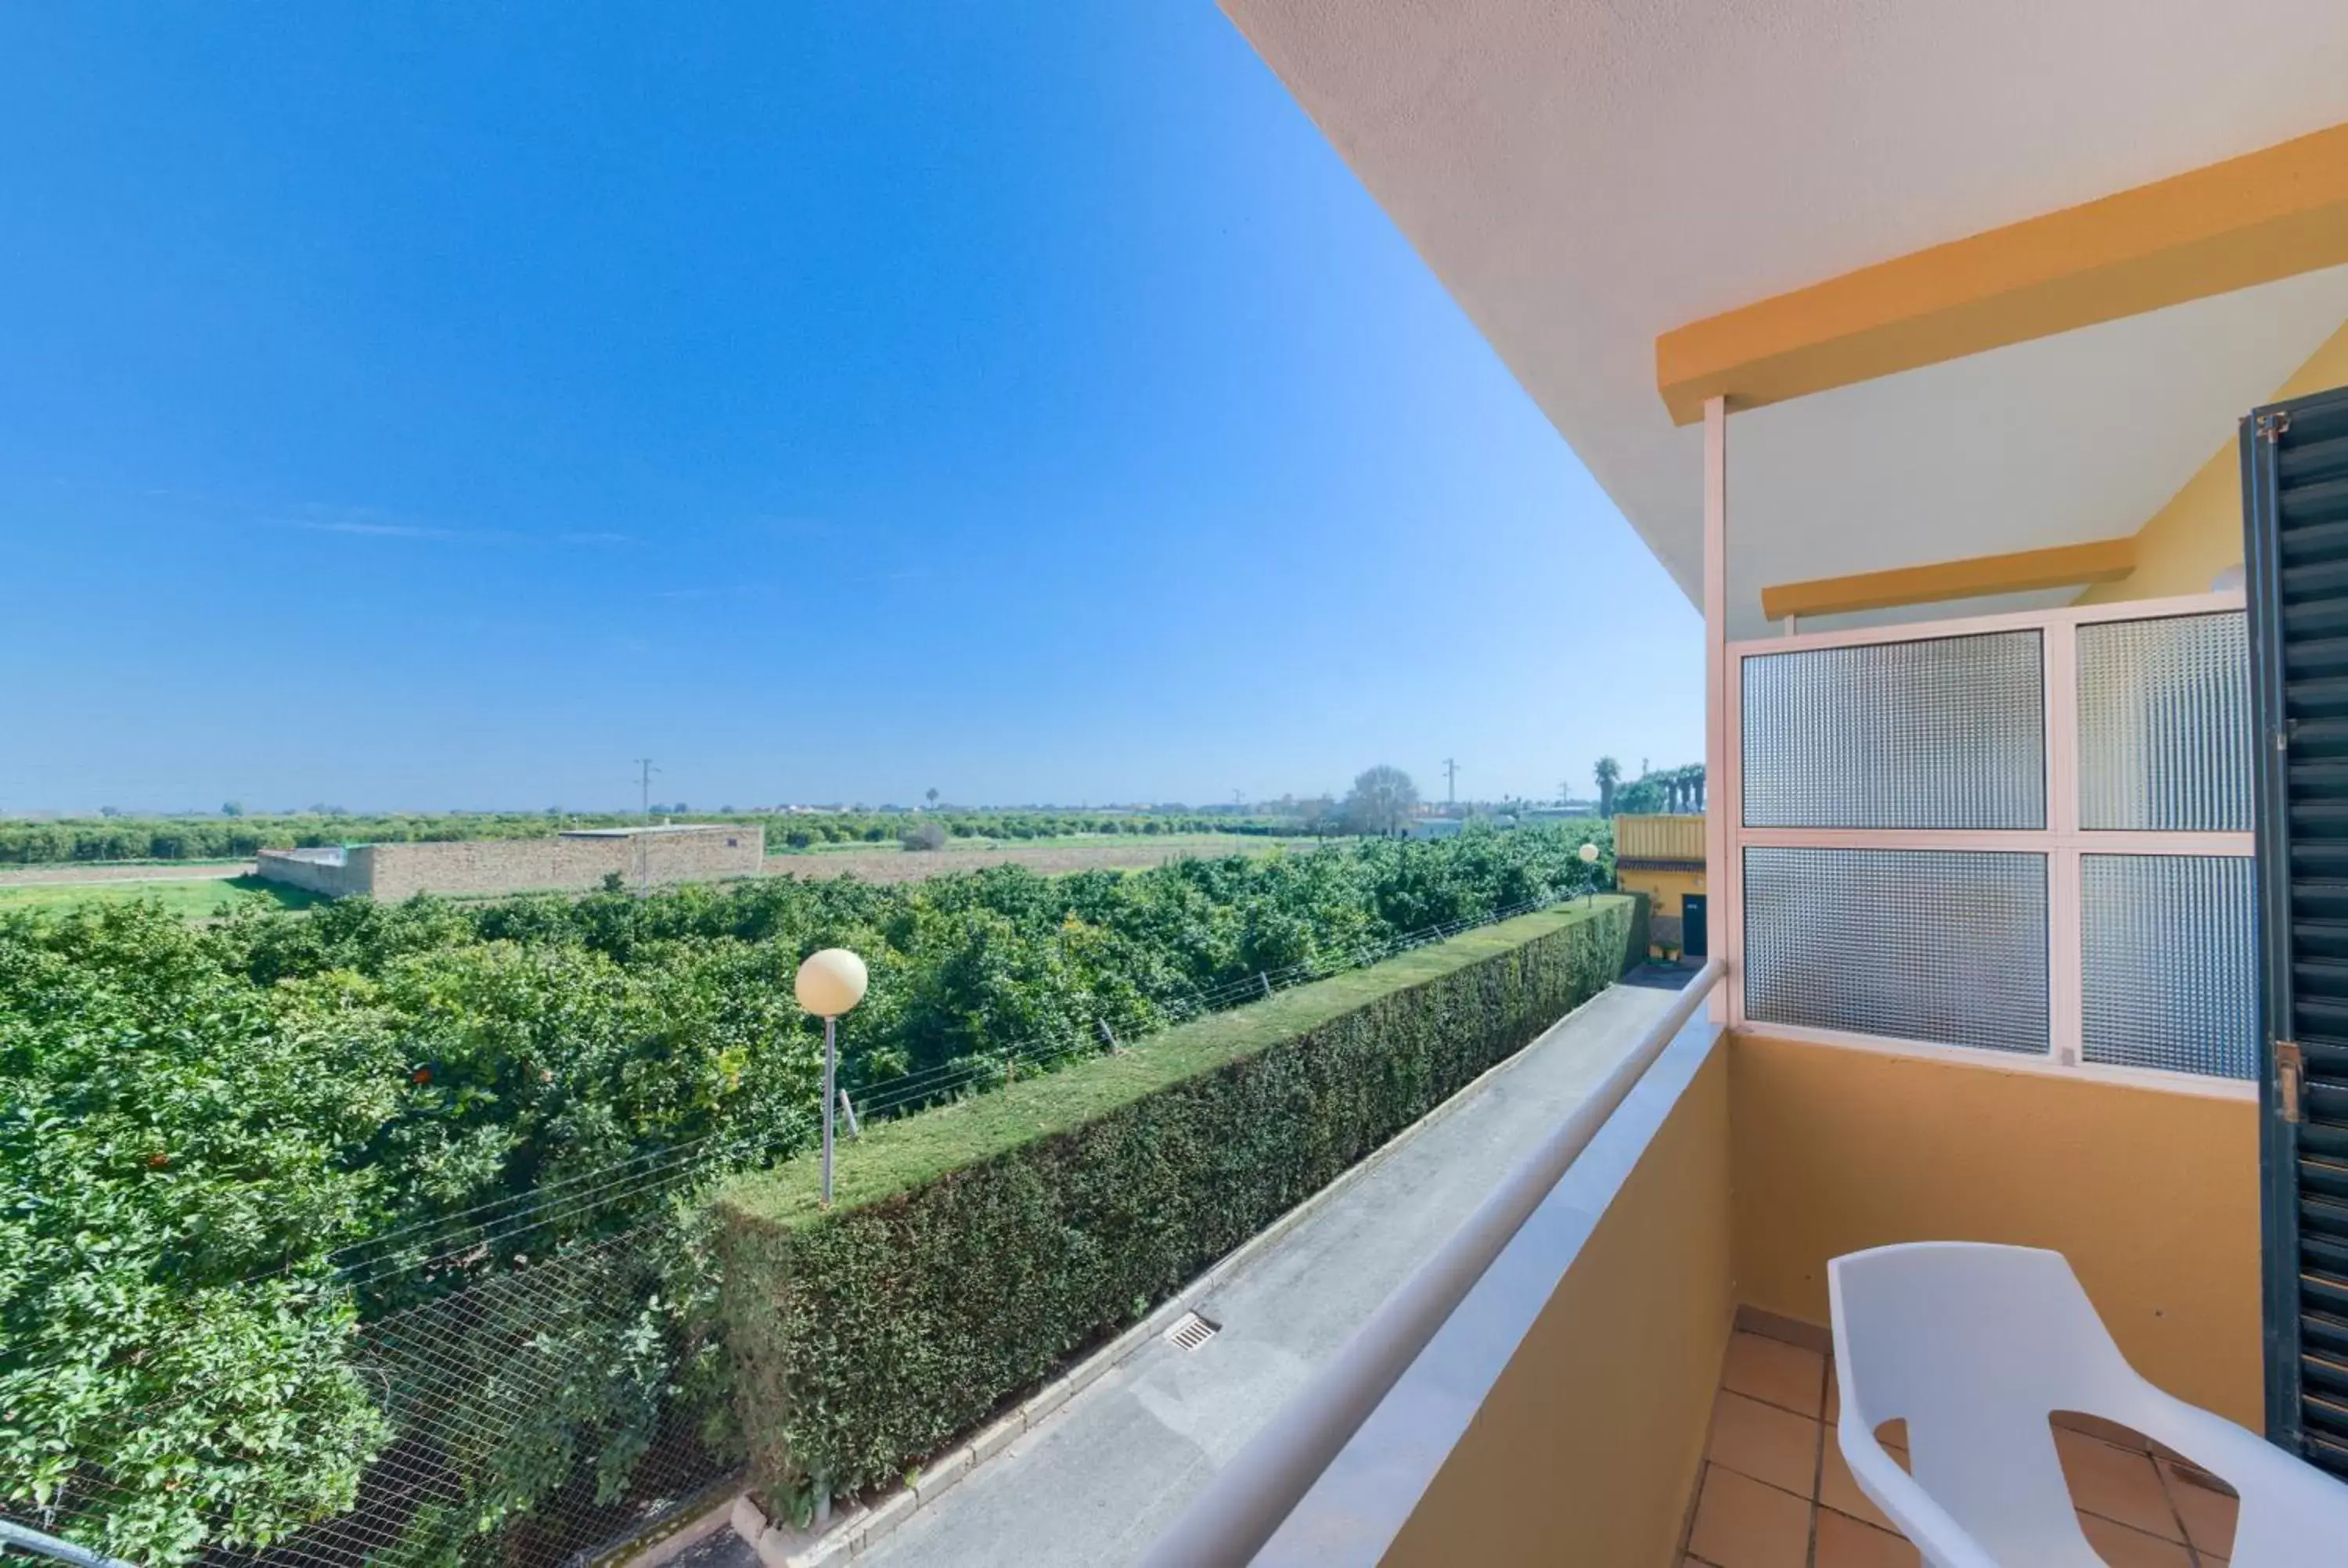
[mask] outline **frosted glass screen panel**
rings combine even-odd
[[[1741,720],[1744,822],[1756,827],[2038,830],[2046,821],[2044,692],[2041,633],[2028,630],[1810,650],[1744,658]]]
[[[1745,853],[1745,1008],[1750,1020],[2014,1052],[2047,1053],[2050,1047],[2046,859],[2043,855],[2003,852],[1906,851],[1747,847]]]
[[[2082,625],[2077,633],[2080,818],[2085,829],[2248,832],[2252,829],[2251,785],[2253,737],[2245,618],[2240,610],[2201,615]]]
[[[2082,856],[2083,1056],[2085,1061],[2243,1079],[2254,1078],[2257,1057],[2254,864],[2250,857],[2088,855]]]

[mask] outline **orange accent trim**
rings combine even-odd
[[[1750,408],[2348,262],[2348,124],[2126,191],[1921,251],[1672,330],[1655,340],[1657,386],[1676,425],[1697,423],[1710,396],[1727,396],[1732,409]]]
[[[1982,597],[1988,595],[2117,580],[2129,575],[2137,565],[2137,538],[2131,537],[1771,586],[1761,590],[1764,617],[1775,620]]]

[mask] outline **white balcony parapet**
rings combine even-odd
[[[1704,1004],[1725,971],[1716,958],[1706,964],[1601,1085],[1514,1168],[1441,1248],[1390,1296],[1338,1354],[1213,1480],[1144,1557],[1144,1568],[1233,1568],[1253,1561],[1466,1298],[1487,1271]]]

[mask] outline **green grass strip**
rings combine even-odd
[[[321,901],[317,895],[247,875],[234,877],[195,876],[0,884],[0,912],[24,908],[47,914],[60,914],[93,907],[147,901],[182,919],[198,920],[215,917],[246,904],[302,909]]]

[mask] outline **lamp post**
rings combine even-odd
[[[828,1209],[832,1203],[833,1184],[836,1058],[836,1027],[838,1019],[856,1007],[867,991],[868,975],[866,966],[858,955],[845,948],[826,948],[810,955],[798,968],[795,986],[796,999],[806,1010],[825,1020],[825,1055],[823,1091],[821,1204]]]
[[[1585,866],[1594,867],[1600,857],[1600,851],[1594,841],[1584,842],[1578,851],[1579,858]],[[1585,886],[1585,908],[1589,907],[1594,894],[1594,881]]]

